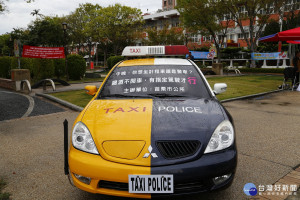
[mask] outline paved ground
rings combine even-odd
[[[34,96],[25,95],[21,93],[17,93],[3,89],[0,88],[0,121],[13,119],[31,116],[35,116],[48,114],[53,113],[66,111],[63,108],[55,105],[39,98]]]
[[[243,188],[245,184],[251,182],[257,185],[269,185],[274,183],[291,171],[295,167],[300,164],[300,153],[299,149],[300,139],[299,135],[300,123],[300,92],[282,92],[256,99],[230,102],[224,104],[234,118],[237,136],[237,143],[239,152],[238,165],[235,181],[231,187],[224,191],[213,193],[197,195],[187,198],[192,199],[250,199],[243,193]],[[62,124],[64,119],[68,119],[70,128],[78,113],[67,110],[66,111],[48,115],[36,116],[0,122],[0,156],[0,176],[2,176],[7,180],[8,184],[6,191],[12,193],[12,198],[17,200],[48,199],[54,200],[67,199],[77,200],[90,199],[121,199],[121,198],[90,194],[79,190],[70,185],[63,171],[63,128]],[[173,199],[187,199],[178,197]]]

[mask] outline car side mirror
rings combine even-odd
[[[227,84],[225,83],[217,83],[215,84],[214,85],[214,90],[213,91],[215,94],[216,95],[220,94],[226,91],[227,87]]]
[[[94,85],[88,85],[86,86],[85,87],[86,93],[92,96],[94,96],[95,95],[97,91],[97,87]]]

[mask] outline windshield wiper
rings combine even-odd
[[[183,95],[178,95],[163,93],[149,93],[151,94],[147,94],[147,95],[155,97],[163,98],[168,97],[188,97]]]

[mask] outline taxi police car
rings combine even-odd
[[[161,55],[184,55],[188,53],[186,46],[145,46],[143,47],[126,47],[123,52],[123,56],[154,56],[154,58],[130,59],[121,62],[114,66],[98,90],[95,86],[87,86],[86,90],[94,97],[76,119],[72,131],[70,148],[67,155],[69,178],[76,187],[88,192],[119,196],[141,198],[150,198],[162,195],[195,193],[227,188],[232,183],[237,165],[237,152],[235,140],[235,132],[232,117],[214,95],[226,91],[227,85],[223,83],[215,84],[212,90],[201,71],[191,60],[178,58],[166,58]]]

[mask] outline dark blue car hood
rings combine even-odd
[[[155,99],[153,102],[151,141],[153,150],[157,155],[159,157],[151,159],[151,166],[157,166],[181,163],[197,159],[201,157],[216,127],[223,121],[228,118],[223,108],[217,100],[213,99],[193,99],[183,100],[163,99],[159,100]],[[166,157],[165,153],[163,153],[161,148],[158,148],[158,143],[169,143],[173,141],[199,141],[199,147],[195,154],[186,157],[176,158],[172,158]],[[173,144],[166,144],[171,145]]]

